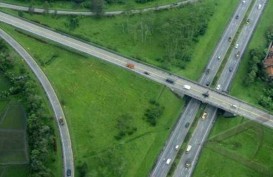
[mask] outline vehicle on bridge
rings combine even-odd
[[[171,161],[170,157],[168,160],[167,158],[166,164],[169,165]]]
[[[126,66],[127,67],[131,69],[134,69],[135,67],[135,65],[131,63],[127,63]]]
[[[167,78],[166,81],[167,83],[174,84],[174,80],[173,80],[169,78]]]
[[[189,90],[191,89],[191,86],[189,85],[183,85],[183,88]]]

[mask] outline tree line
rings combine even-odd
[[[53,129],[50,125],[50,121],[52,118],[46,113],[42,97],[39,95],[38,86],[36,82],[30,76],[30,75],[23,66],[15,66],[15,59],[4,42],[0,39],[0,72],[8,81],[10,85],[9,89],[0,93],[0,98],[7,98],[10,96],[14,96],[19,97],[26,110],[27,114],[27,130],[29,150],[29,157],[30,161],[28,166],[30,173],[29,177],[52,177],[53,175],[47,164],[50,160],[54,160],[55,157],[50,156],[50,152],[56,150],[55,136]]]

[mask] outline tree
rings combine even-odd
[[[98,17],[102,16],[104,12],[104,0],[92,0],[91,3],[91,11]]]

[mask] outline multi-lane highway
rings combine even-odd
[[[21,11],[23,11],[27,12],[31,10],[32,12],[37,13],[45,13],[60,15],[74,15],[89,16],[93,16],[96,14],[95,13],[88,11],[75,11],[61,10],[57,10],[49,9],[45,11],[45,9],[41,8],[32,8],[30,9],[29,7],[16,5],[7,3],[0,2],[0,7],[5,8]],[[186,1],[181,1],[164,5],[156,6],[158,7],[153,7],[142,9],[139,10],[139,9],[127,11],[114,11],[104,12],[104,14],[102,15],[108,16],[112,16],[121,15],[125,13],[136,14],[142,13],[145,12],[157,11],[164,10],[168,9],[175,8],[182,6],[188,3],[193,3],[199,0],[184,0]]]
[[[249,19],[249,23],[246,23],[243,27],[238,39],[235,43],[235,47],[237,43],[239,48],[233,48],[226,64],[216,85],[220,85],[219,91],[227,91],[230,84],[240,62],[241,57],[250,38],[256,25],[259,18],[262,13],[266,0],[257,0],[254,5],[247,19]],[[217,107],[207,106],[205,110],[209,114],[205,120],[200,119],[194,132],[188,144],[192,146],[191,151],[183,154],[174,174],[175,177],[190,177],[193,171],[199,155],[204,142],[209,133],[214,121],[215,121],[216,117]],[[191,165],[191,167],[185,167],[186,162],[189,162]],[[240,56],[235,57],[238,51],[240,51]],[[258,8],[260,3],[262,5],[260,9]]]
[[[15,41],[15,40],[2,30],[0,28],[0,37],[4,39],[11,46],[12,46],[25,61],[39,80],[43,88],[46,93],[54,112],[56,120],[59,130],[61,138],[62,149],[63,155],[63,162],[64,166],[63,173],[65,177],[66,172],[70,170],[71,174],[71,177],[74,177],[74,162],[72,149],[68,127],[66,123],[65,116],[57,96],[54,90],[46,76],[35,61],[20,44]],[[59,124],[59,119],[62,118],[64,123],[63,125]]]
[[[201,102],[192,98],[187,105],[185,110],[180,118],[173,131],[170,137],[164,147],[162,151],[150,176],[153,177],[167,176],[167,174],[170,168],[172,163],[175,158],[178,151],[173,147],[177,146],[181,146],[188,132],[190,126],[187,128],[185,128],[186,123],[191,125],[200,106]],[[210,85],[218,70],[231,43],[232,38],[234,37],[240,25],[247,10],[250,5],[250,1],[246,1],[245,3],[239,3],[239,4],[236,10],[220,40],[204,72],[199,81],[200,84],[208,86]],[[166,159],[171,159],[170,163],[166,164]],[[239,14],[238,18],[235,17]]]
[[[95,47],[91,45],[66,36],[41,27],[20,19],[4,13],[0,12],[0,21],[11,25],[39,36],[53,41],[60,44],[93,56],[106,61],[127,69],[126,64],[131,63],[135,64],[135,68],[130,70],[149,78],[159,83],[164,84],[173,89],[182,92],[187,95],[194,98],[220,108],[224,110],[244,116],[247,118],[260,122],[260,119],[267,119],[266,123],[262,123],[270,127],[273,127],[272,120],[271,121],[272,116],[265,110],[259,109],[235,98],[223,93],[215,91],[215,90],[189,80],[174,75],[170,75],[169,73],[154,67],[149,66],[142,63],[137,62],[102,49]],[[183,86],[186,85],[190,85],[192,89],[184,89]],[[175,82],[173,84],[166,82],[167,79],[171,79]],[[236,105],[239,107],[236,109],[232,109],[231,105]],[[209,97],[204,97],[203,94],[209,92]],[[145,74],[145,71],[150,73],[148,75]]]
[[[257,108],[258,113],[251,111],[255,108],[238,100],[230,97],[226,95],[215,91],[201,85],[179,77],[172,75],[161,70],[156,69],[140,63],[135,62],[123,57],[95,47],[68,37],[57,33],[32,24],[6,14],[0,12],[0,20],[6,23],[10,24],[14,26],[28,31],[37,35],[54,41],[61,44],[102,59],[120,66],[125,68],[127,63],[134,63],[135,67],[134,71],[156,81],[167,85],[172,88],[187,94],[193,97],[209,103],[213,105],[242,115],[247,115],[247,117],[263,122],[259,119],[265,119],[268,126],[272,126],[272,116],[265,111],[259,110]],[[174,80],[174,84],[165,83],[167,78]],[[183,89],[184,84],[192,86],[190,90]],[[209,97],[205,98],[202,94],[209,91]],[[232,105],[236,105],[236,109],[232,109]],[[145,75],[144,71],[149,72],[149,75]]]

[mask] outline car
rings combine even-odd
[[[207,81],[206,84],[206,86],[209,86],[210,85],[210,81]]]
[[[239,108],[238,107],[237,105],[232,104],[231,107],[235,109]]]
[[[219,83],[216,88],[216,90],[220,90],[221,86]]]
[[[228,41],[231,42],[232,40],[231,36],[230,38],[229,36]]]
[[[246,2],[247,1],[243,0],[242,3],[245,4]]]
[[[249,24],[250,20],[251,19],[247,19],[246,23]]]
[[[230,72],[233,71],[233,66],[230,66],[229,69]]]
[[[217,59],[220,60],[221,56],[218,56]]]
[[[209,92],[208,91],[202,94],[205,98],[209,97]]]
[[[236,15],[235,19],[238,19],[239,17],[239,15]]]
[[[190,90],[191,88],[191,86],[189,85],[183,85],[183,88],[187,90]]]
[[[144,72],[145,75],[150,75],[149,72],[145,71]]]
[[[171,161],[170,157],[168,160],[167,158],[166,164],[169,165]]]
[[[210,73],[210,69],[208,67],[206,70],[206,74],[209,74]]]
[[[188,121],[185,125],[185,128],[188,128],[190,124]]]
[[[259,4],[258,7],[259,11],[262,7],[262,4]]]
[[[67,176],[71,176],[71,170],[69,168],[66,173]]]
[[[179,145],[176,145],[175,148],[175,150],[179,150]]]
[[[239,45],[238,42],[235,46],[235,49],[238,49]]]
[[[202,116],[201,117],[203,120],[207,118],[208,114],[207,112],[203,112]]]
[[[59,123],[60,125],[64,125],[64,121],[62,117],[59,118]]]
[[[240,56],[240,51],[238,51],[235,55],[235,56],[237,60]]]
[[[191,167],[191,163],[188,159],[185,163],[185,168],[190,168]]]
[[[167,78],[166,81],[167,82],[171,84],[174,84],[174,80],[173,80],[169,78]]]

